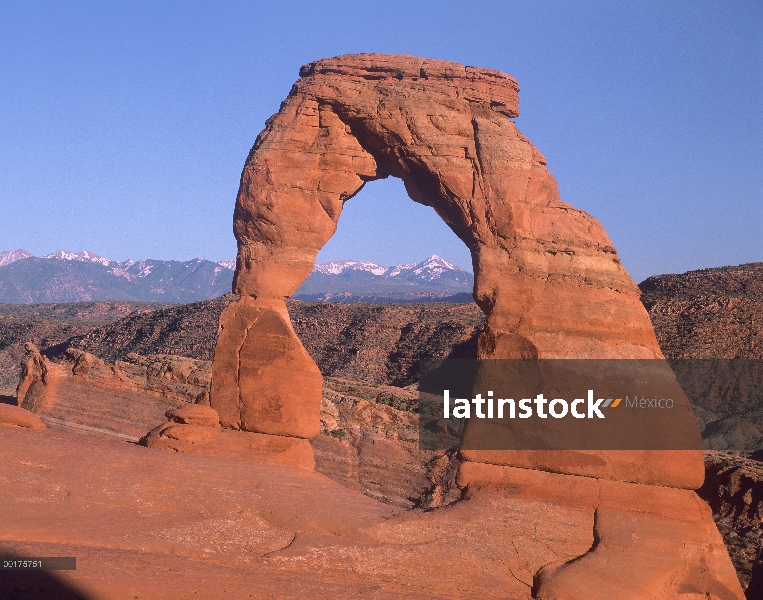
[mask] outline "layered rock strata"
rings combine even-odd
[[[320,374],[291,327],[285,303],[309,274],[319,250],[334,233],[343,206],[366,182],[391,176],[401,177],[412,200],[432,207],[471,250],[475,275],[474,298],[487,317],[477,348],[477,358],[662,358],[637,287],[621,264],[604,228],[591,216],[561,201],[543,156],[510,120],[518,115],[518,85],[511,76],[495,71],[406,55],[344,55],[307,64],[278,113],[269,119],[245,163],[234,216],[239,251],[233,289],[242,298],[224,309],[214,360],[210,401],[224,427],[278,436],[310,437],[319,431]],[[465,451],[460,481],[469,490],[487,477],[495,485],[511,491],[515,469],[558,472],[562,503],[577,503],[575,489],[591,484],[607,490],[593,522],[595,545],[576,561],[537,571],[536,594],[543,598],[587,598],[593,586],[602,598],[632,598],[649,589],[671,598],[683,593],[741,598],[741,589],[708,513],[696,510],[696,496],[690,491],[703,483],[702,452],[583,452],[571,461],[564,452],[503,451],[486,453]],[[651,547],[676,558],[647,571],[640,568]],[[650,508],[660,493],[676,498],[675,506],[657,514]],[[627,503],[624,481],[635,484],[627,517],[617,511]],[[534,489],[540,497],[551,491],[543,486]],[[601,570],[609,561],[615,575]]]
[[[121,436],[137,440],[148,430],[160,424],[167,410],[207,399],[209,385],[209,362],[170,356],[141,357],[132,353],[127,361],[118,361],[110,365],[92,354],[73,348],[67,349],[57,362],[42,356],[34,345],[29,342],[22,363],[22,376],[19,383],[17,399],[19,406],[59,426]]]

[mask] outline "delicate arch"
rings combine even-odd
[[[219,412],[223,426],[270,434],[310,437],[319,433],[320,373],[292,330],[284,302],[310,273],[318,252],[334,232],[343,206],[366,182],[392,175],[402,179],[412,200],[433,207],[471,251],[475,275],[474,298],[487,316],[477,351],[481,358],[539,357],[544,358],[653,358],[662,356],[637,288],[622,265],[603,227],[593,217],[561,201],[543,156],[509,119],[518,116],[518,83],[501,72],[403,55],[362,54],[323,60],[305,65],[289,95],[257,139],[244,168],[234,216],[234,230],[239,248],[234,290],[242,299],[228,306],[222,316],[214,364],[211,404]],[[554,469],[555,458],[502,453],[487,462]],[[602,473],[620,472],[603,459]]]

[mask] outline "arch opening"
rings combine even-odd
[[[408,195],[401,180],[393,175],[386,178],[368,182],[350,199],[345,200],[337,225],[337,230],[319,251],[315,263],[345,260],[364,261],[390,267],[394,265],[416,263],[432,255],[437,255],[460,268],[471,272],[471,252],[431,207],[413,202]]]

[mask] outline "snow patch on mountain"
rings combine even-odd
[[[407,264],[397,265],[390,268],[385,274],[389,277],[395,277],[399,275],[402,271],[411,269],[417,265],[417,263]]]
[[[223,261],[219,261],[217,264],[221,266],[226,269],[233,270],[235,270],[236,264],[236,260],[225,260]]]
[[[312,271],[330,275],[338,275],[342,273],[346,270],[366,271],[379,276],[384,275],[388,267],[369,262],[346,260],[342,261],[336,261],[320,264],[316,264]]]
[[[32,254],[22,249],[18,249],[16,250],[7,250],[0,253],[0,267],[8,265],[16,261],[34,256]]]
[[[397,278],[410,278],[414,276],[419,279],[430,281],[438,280],[444,275],[454,276],[458,277],[460,273],[468,276],[468,272],[454,265],[448,261],[437,255],[433,255],[423,261],[418,263],[404,264],[387,267],[379,265],[375,263],[349,260],[335,261],[315,265],[312,271],[329,275],[338,275],[347,270],[366,271],[378,276]]]
[[[50,259],[69,260],[85,262],[92,262],[99,263],[105,266],[109,266],[114,262],[99,255],[86,251],[75,253],[65,250],[61,250],[44,256],[42,258]]]
[[[150,263],[148,259],[143,259],[133,264],[131,270],[137,277],[142,278],[150,275],[156,265]]]

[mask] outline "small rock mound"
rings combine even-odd
[[[195,404],[197,405],[189,405],[167,411],[166,416],[169,421],[182,424],[206,426],[207,427],[219,427],[219,414],[213,409],[207,406]]]
[[[39,430],[46,429],[46,425],[38,416],[31,412],[20,407],[6,404],[0,403],[0,425],[4,425]]]

